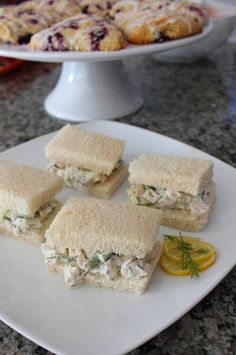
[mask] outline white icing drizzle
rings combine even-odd
[[[182,22],[186,24],[188,30],[188,34],[191,34],[194,29],[194,19],[197,19],[198,23],[202,26],[207,22],[206,18],[206,14],[203,7],[198,4],[184,1],[140,1],[128,0],[126,1],[120,1],[114,5],[113,9],[115,16],[115,23],[120,26],[127,35],[136,28],[139,28],[145,25],[149,27],[150,32],[156,33],[167,26],[168,23]],[[194,8],[199,9],[199,11],[195,11]]]

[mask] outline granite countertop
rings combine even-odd
[[[138,87],[145,100],[145,106],[137,113],[119,121],[146,128],[177,139],[200,149],[236,167],[236,43],[227,43],[208,58],[194,64],[167,64],[155,62],[152,56],[127,60],[125,64],[129,76],[134,85]],[[129,355],[180,354],[188,354],[190,343],[192,355],[228,355],[236,353],[235,329],[235,296],[236,274],[234,269],[211,293],[187,314],[163,332],[139,348],[132,351]],[[44,111],[43,102],[46,96],[57,81],[60,69],[59,65],[34,63],[29,63],[14,73],[1,78],[0,85],[0,151],[57,129],[61,127],[64,123],[48,116]],[[17,333],[0,321],[0,355],[27,354],[34,354],[49,355],[50,353]]]

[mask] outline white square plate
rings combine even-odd
[[[46,272],[43,263],[43,258],[39,248],[26,242],[5,236],[0,237],[0,316],[3,321],[22,334],[54,353],[70,355],[81,354],[111,355],[125,353],[137,347],[166,328],[187,312],[212,290],[234,266],[236,253],[235,233],[236,229],[236,172],[234,168],[194,148],[164,136],[136,127],[114,122],[97,121],[80,125],[90,130],[104,133],[126,141],[124,160],[129,162],[142,153],[155,153],[181,155],[189,157],[210,159],[215,163],[214,178],[217,189],[217,202],[207,227],[204,231],[196,234],[201,238],[214,244],[218,251],[217,260],[211,268],[202,273],[200,279],[194,281],[189,278],[174,277],[167,274],[158,267],[155,273],[150,286],[145,294],[141,296],[83,286],[77,289],[68,289],[64,287],[62,278],[58,275]],[[49,164],[45,159],[43,148],[54,134],[49,134],[18,146],[0,154],[0,158],[44,168]],[[113,197],[114,200],[127,201],[126,191],[129,182],[125,182]],[[59,196],[64,201],[72,194],[80,194],[66,188]],[[160,235],[165,232],[176,233],[176,231],[162,227]]]

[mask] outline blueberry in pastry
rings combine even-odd
[[[165,1],[143,1],[138,2],[131,0],[126,1],[119,1],[113,6],[110,12],[110,16],[114,18],[114,23],[121,29],[128,41],[134,44],[146,44],[187,37],[198,33],[202,32],[203,28],[207,21],[207,15],[203,8],[198,4],[191,3],[184,1],[177,2]]]
[[[1,8],[0,15],[0,43],[5,44],[25,44],[29,42],[32,35],[48,27],[53,24],[66,18],[77,14],[81,12],[80,8],[76,0],[40,0],[36,1],[28,1],[16,6],[8,6]]]
[[[99,16],[106,17],[111,9],[113,4],[115,4],[117,0],[80,0],[79,4],[80,4],[81,9],[82,13],[90,15],[94,15],[95,14]]]
[[[32,37],[29,45],[32,50],[53,51],[113,51],[121,49],[127,46],[126,40],[121,32],[115,25],[100,17],[96,16],[90,16],[83,14],[81,14],[56,24],[36,34]]]

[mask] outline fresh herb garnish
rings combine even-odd
[[[142,197],[140,198],[141,197],[136,197],[137,201],[138,201],[138,205],[143,206],[152,207],[154,204],[150,202],[149,201]]]
[[[116,253],[111,252],[106,254],[103,252],[97,252],[97,253],[87,260],[86,262],[88,266],[87,270],[85,271],[83,276],[85,276],[93,269],[99,266],[101,265],[99,264],[103,264],[110,260],[115,254]]]
[[[209,249],[203,248],[201,248],[193,252],[198,254],[201,255],[206,255],[210,252]]]
[[[64,262],[65,264],[69,264],[75,261],[76,261],[77,257],[77,256],[72,257],[60,255],[56,255],[58,256],[47,257],[46,259],[48,260],[49,259],[55,259],[59,262]]]
[[[177,241],[177,237],[169,235],[163,234],[165,235],[163,235],[165,240],[169,240],[173,242]]]
[[[204,204],[207,204],[207,200],[206,191],[205,190],[199,195],[201,200]]]
[[[196,278],[196,279],[200,277],[199,272],[199,266],[192,258],[191,254],[196,253],[200,255],[205,255],[209,253],[209,250],[205,248],[201,248],[197,250],[198,251],[193,250],[193,247],[191,243],[184,241],[184,240],[181,233],[179,233],[180,235],[181,236],[177,237],[169,235],[164,235],[165,240],[169,240],[173,242],[176,242],[177,246],[177,248],[180,252],[181,254],[180,258],[181,258],[182,269],[187,270],[190,272],[191,278]]]

